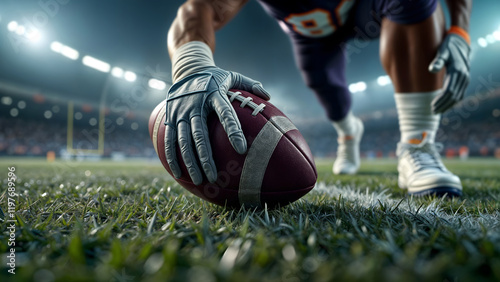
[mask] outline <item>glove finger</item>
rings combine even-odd
[[[469,84],[469,79],[468,75],[463,75],[463,76],[462,80],[460,84],[457,88],[456,96],[455,97],[455,101],[458,102],[462,100],[465,94],[467,88]]]
[[[165,148],[165,153],[166,159],[171,171],[176,179],[181,177],[181,170],[178,164],[176,152],[176,147],[177,135],[176,131],[172,126],[168,125],[166,125],[164,140]]]
[[[265,100],[270,100],[271,97],[269,93],[265,90],[260,82],[247,77],[241,74],[235,72],[231,72],[232,81],[232,85],[230,85],[229,89],[233,88],[250,92]]]
[[[433,73],[436,73],[442,70],[449,58],[449,50],[445,47],[447,46],[443,44],[440,48],[436,56],[429,66],[429,71]]]
[[[202,183],[203,177],[199,168],[196,162],[195,154],[193,148],[191,138],[192,140],[190,125],[185,121],[181,121],[178,125],[178,142],[181,150],[181,154],[185,165],[192,180],[195,185],[198,185]]]
[[[444,113],[454,106],[456,102],[455,101],[450,99],[451,100],[446,100],[445,102],[440,105],[438,109],[436,109],[435,113],[437,114]]]
[[[194,116],[191,120],[192,135],[194,140],[200,162],[203,170],[208,180],[212,183],[216,181],[217,175],[216,167],[212,156],[212,152],[209,138],[208,133],[208,129],[206,123],[206,119],[199,116]]]
[[[434,113],[441,113],[445,111],[450,107],[450,102],[452,106],[454,103],[453,95],[454,95],[453,89],[454,90],[456,86],[457,74],[455,73],[448,77],[446,87],[443,93],[437,97],[436,97],[432,103],[432,108]]]
[[[456,82],[455,87],[453,90],[453,99],[457,102],[459,101],[461,96],[463,96],[464,88],[467,78],[468,77],[464,74],[459,73],[458,75],[457,73],[457,84]]]
[[[246,153],[247,147],[247,143],[244,135],[239,121],[237,115],[229,101],[226,96],[216,95],[211,95],[211,101],[213,108],[217,114],[222,125],[225,131],[228,136],[230,142],[235,150],[240,154]]]

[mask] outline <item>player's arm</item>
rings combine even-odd
[[[459,27],[465,31],[469,32],[470,21],[470,17],[472,10],[472,0],[447,0],[447,5],[450,12],[452,26],[456,26]]]
[[[181,46],[192,41],[200,41],[206,43],[214,52],[215,48],[215,32],[229,22],[241,9],[248,0],[189,0],[178,9],[177,16],[170,28],[168,36],[168,48],[170,56]]]
[[[451,17],[451,27],[446,37],[441,45],[435,58],[429,67],[430,71],[436,73],[446,67],[447,77],[444,91],[440,95],[436,97],[432,104],[433,113],[442,113],[453,107],[457,103],[462,100],[470,80],[470,37],[468,33],[472,8],[472,0],[447,0],[447,3]]]
[[[214,182],[218,176],[212,154],[207,125],[207,117],[210,112],[215,112],[228,136],[229,140],[236,152],[243,154],[247,149],[247,143],[237,116],[228,98],[228,89],[239,89],[251,92],[267,100],[270,98],[260,83],[235,72],[224,70],[216,66],[213,57],[213,52],[215,48],[215,32],[231,20],[248,0],[189,0],[178,9],[178,14],[169,31],[168,38],[168,48],[172,63],[172,87],[168,90],[166,102],[165,156],[168,164],[174,176],[178,178],[182,175],[176,153],[176,147],[180,148],[182,159],[194,184],[198,185],[203,182],[203,171],[209,181]]]

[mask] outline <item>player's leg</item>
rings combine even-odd
[[[294,40],[294,48],[297,64],[308,87],[312,89],[325,109],[328,117],[332,122],[338,134],[338,143],[337,156],[333,168],[335,174],[355,174],[359,168],[360,163],[359,152],[359,146],[363,132],[363,125],[361,121],[351,113],[351,96],[346,84],[344,71],[345,67],[345,57],[341,48],[336,44],[329,43],[329,41],[324,39],[318,40],[313,39],[307,40]]]
[[[417,22],[404,22],[405,7],[401,8],[402,13],[394,17],[387,16],[383,19],[381,32],[380,49],[381,60],[384,68],[392,80],[396,92],[395,96],[399,119],[401,138],[397,152],[399,159],[398,169],[399,173],[399,186],[408,190],[410,194],[424,195],[429,194],[437,194],[460,195],[462,188],[459,178],[448,171],[441,162],[439,154],[436,149],[434,141],[440,120],[440,115],[433,114],[431,110],[431,102],[440,92],[443,85],[444,73],[433,74],[429,72],[428,67],[435,55],[445,33],[445,19],[441,8],[437,0],[429,0],[412,3],[428,9],[420,12],[422,16],[426,11],[429,15]],[[409,19],[412,12],[410,7],[407,11]]]

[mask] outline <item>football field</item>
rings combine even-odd
[[[172,179],[158,162],[137,161],[109,162],[61,162],[48,163],[44,160],[22,159],[0,159],[1,188],[0,197],[1,215],[0,252],[2,256],[0,281],[194,281],[377,281],[469,281],[500,280],[500,161],[492,159],[453,160],[444,162],[450,170],[461,177],[465,196],[456,199],[434,198],[413,198],[397,187],[396,160],[365,160],[357,176],[334,176],[331,172],[331,160],[318,160],[318,186],[301,200],[279,210],[228,210],[205,202],[187,192]],[[15,195],[8,193],[8,167],[16,167]],[[15,243],[15,275],[9,273],[9,259],[12,237]],[[16,230],[10,228],[12,219]]]

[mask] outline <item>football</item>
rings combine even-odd
[[[291,121],[278,109],[270,103],[248,92],[239,90],[230,90],[230,100],[237,114],[247,141],[248,148],[246,154],[239,154],[233,149],[225,132],[215,113],[209,114],[207,123],[214,161],[218,172],[216,183],[209,183],[205,176],[203,183],[199,185],[193,184],[183,163],[179,147],[177,145],[177,158],[182,171],[182,176],[176,180],[180,185],[198,197],[218,205],[235,208],[243,206],[253,208],[266,206],[270,208],[282,207],[297,200],[309,192],[315,185],[317,178],[317,173],[312,154],[304,138]],[[164,147],[165,121],[165,100],[153,110],[149,120],[149,133],[155,149],[165,169],[172,175],[166,160]]]

